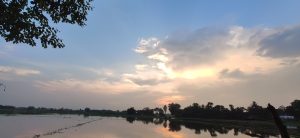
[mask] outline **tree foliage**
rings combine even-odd
[[[50,25],[52,23],[63,23],[76,24],[80,26],[84,26],[87,18],[88,11],[92,10],[91,2],[94,0],[0,0],[0,35],[8,42],[19,43],[23,43],[28,44],[32,46],[36,46],[38,39],[43,47],[46,48],[50,45],[55,48],[62,48],[65,46],[60,38],[57,37],[58,30]]]
[[[164,105],[163,108],[165,115],[166,113],[168,108],[167,105]]]
[[[126,113],[127,111],[127,114],[131,115],[135,115],[136,113],[136,109],[135,111],[134,107],[130,107],[132,108],[127,109]]]
[[[180,106],[181,108],[180,104],[174,103],[170,103],[168,106],[169,112],[170,110],[171,115],[179,115],[180,113]]]
[[[4,83],[0,83],[0,91],[3,90],[5,93],[6,89],[6,85]],[[2,88],[3,88],[4,89],[2,89]]]

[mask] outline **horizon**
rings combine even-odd
[[[83,27],[67,24],[54,24],[60,31],[58,35],[67,46],[63,48],[42,48],[39,43],[35,48],[24,44],[13,44],[0,37],[0,83],[6,84],[6,92],[0,91],[0,105],[10,105],[20,107],[34,106],[39,107],[78,109],[88,107],[92,109],[101,109],[124,110],[130,107],[141,109],[145,107],[161,107],[169,103],[178,103],[184,107],[193,103],[205,104],[209,102],[226,106],[230,105],[246,107],[255,101],[264,108],[269,103],[277,107],[282,105],[287,106],[295,99],[300,99],[300,38],[300,16],[299,1],[271,1],[220,1],[216,2],[206,1],[178,1],[164,0],[143,1],[135,0],[126,2],[119,0],[92,1],[93,10],[87,16],[87,25]]]

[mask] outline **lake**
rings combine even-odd
[[[259,129],[259,127],[254,127],[252,128],[246,125],[240,127],[217,123],[208,122],[198,123],[194,123],[193,121],[187,122],[167,121],[160,119],[155,119],[149,118],[143,119],[131,118],[109,117],[86,117],[74,115],[25,115],[3,116],[0,116],[0,130],[1,138],[54,138],[197,138],[208,138],[213,137],[228,138],[237,137],[235,138],[262,137],[277,137],[278,133],[275,128],[261,127],[265,129]]]

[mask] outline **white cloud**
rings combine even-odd
[[[169,81],[168,80],[167,76],[160,70],[154,67],[154,69],[152,66],[143,64],[142,65],[138,64],[139,65],[135,65],[136,71],[133,73],[126,73],[122,75],[122,77],[123,79],[138,85],[143,86],[152,85],[156,85],[162,83]]]
[[[135,49],[134,50],[135,52],[140,53],[146,53],[150,52],[154,49],[156,49],[156,48],[160,42],[159,42],[157,38],[151,38],[147,39],[141,39],[139,42],[139,46]]]
[[[41,73],[39,70],[29,69],[21,68],[6,66],[0,66],[0,73],[7,73],[14,74],[20,76],[26,76],[33,75],[37,75]]]
[[[144,70],[149,66],[146,64],[137,64],[136,66],[135,64],[135,69],[139,71],[140,70]]]
[[[111,83],[103,80],[89,80],[71,79],[65,79],[61,80],[43,81],[37,81],[35,85],[37,87],[45,91],[54,91],[52,92],[67,91],[71,92],[74,91],[91,92],[98,93],[105,93],[114,94],[130,92],[134,92],[138,89],[137,88],[136,86],[130,83],[126,82],[115,82]]]
[[[85,70],[92,72],[100,76],[105,76],[110,77],[115,75],[114,71],[111,69],[103,69],[89,68],[85,68]]]

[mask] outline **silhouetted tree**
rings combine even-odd
[[[207,109],[211,109],[213,107],[213,103],[212,102],[208,102],[205,108]]]
[[[149,108],[150,107],[146,107],[141,110],[138,110],[136,111],[137,115],[146,116],[153,116],[154,114],[154,110]]]
[[[153,109],[154,114],[156,115],[163,116],[164,114],[164,113],[163,109],[156,107],[158,108]]]
[[[279,106],[277,110],[278,114],[282,115],[285,114],[286,108],[286,107],[282,105],[280,106]]]
[[[300,119],[300,100],[293,100],[295,101],[291,102],[290,106],[287,106],[285,112],[288,114],[293,115],[298,119]]]
[[[35,107],[33,106],[28,106],[26,110],[26,113],[29,114],[35,114]]]
[[[167,105],[165,105],[163,106],[164,114],[166,114],[168,108]]]
[[[135,111],[134,107],[130,107],[132,108],[127,109],[127,114],[131,115],[135,115],[136,113],[136,109]]]
[[[84,110],[84,116],[89,116],[91,111],[90,108],[86,107]]]
[[[296,118],[300,119],[300,100],[294,100],[291,104],[292,108],[293,108],[295,113],[293,114],[297,117]]]
[[[296,110],[300,110],[300,100],[294,100],[291,104],[292,107]]]
[[[230,107],[230,111],[234,111],[235,110],[233,105],[231,104],[228,106]]]
[[[180,104],[174,103],[170,103],[168,106],[169,110],[171,114],[171,115],[175,115],[175,116],[179,114],[180,110]]]
[[[80,26],[84,26],[88,12],[92,9],[91,4],[92,0],[0,0],[0,34],[7,42],[20,43],[25,43],[35,47],[38,39],[43,47],[46,48],[50,45],[56,48],[56,47],[61,48],[65,46],[60,38],[57,37],[58,30],[50,25],[53,23],[63,23],[76,24]]]
[[[271,115],[266,108],[262,108],[264,107],[258,105],[254,100],[251,105],[247,108],[248,114],[249,115],[248,119],[263,120],[269,119],[268,120],[272,119],[272,116]]]

